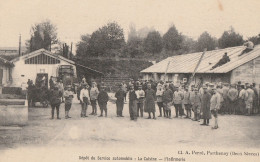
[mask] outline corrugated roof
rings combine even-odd
[[[260,56],[260,45],[256,46],[255,46],[254,50],[241,56],[238,55],[247,47],[241,46],[240,46],[228,48],[216,50],[206,52],[198,68],[196,73],[226,73]],[[195,53],[180,55],[170,57],[141,71],[141,73],[165,73],[167,66],[168,62],[170,61],[169,67],[168,68],[167,73],[193,73],[196,66],[202,54],[202,52],[198,52],[200,53]],[[222,57],[226,51],[231,61],[223,65],[212,70],[210,70]]]

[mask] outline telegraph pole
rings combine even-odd
[[[19,56],[21,56],[21,33],[19,36]]]

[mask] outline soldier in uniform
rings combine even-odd
[[[72,104],[72,100],[74,96],[73,97],[73,92],[71,91],[71,87],[69,84],[67,87],[66,85],[66,90],[64,91],[65,105],[65,119],[71,118],[69,115],[69,111],[71,108]]]
[[[221,101],[221,97],[219,93],[217,91],[215,87],[213,89],[212,87],[213,94],[210,100],[210,108],[211,112],[215,119],[215,125],[211,128],[216,129],[218,128],[218,110],[220,109]]]
[[[129,97],[129,109],[130,119],[136,121],[137,121],[137,96],[134,89],[134,85],[131,84],[130,86]]]
[[[97,115],[97,97],[99,93],[99,90],[98,90],[96,82],[92,82],[92,86],[90,90],[90,101],[92,108],[92,113],[89,115]]]
[[[105,92],[105,87],[103,86],[101,86],[101,90],[98,95],[97,99],[101,112],[100,116],[98,117],[102,117],[103,115],[103,111],[105,111],[105,117],[107,117],[107,103],[109,99],[109,97],[106,91]]]
[[[139,85],[137,92],[136,90],[137,100],[137,117],[139,117],[139,113],[140,111],[140,116],[143,117],[144,102],[145,93],[142,89],[142,85]]]
[[[203,89],[204,93],[202,94],[201,99],[201,114],[202,112],[201,118],[203,119],[203,123],[200,125],[207,125],[208,127],[209,123],[209,119],[211,119],[210,104],[211,94],[208,92],[206,84],[205,86],[204,84]]]
[[[191,101],[192,107],[192,109],[194,113],[194,118],[191,120],[196,121],[200,122],[200,112],[201,102],[201,98],[199,92],[200,91],[196,88],[194,88],[194,95]]]
[[[165,91],[163,92],[162,99],[164,108],[166,112],[166,117],[170,119],[171,119],[171,108],[173,96],[173,93],[169,86],[169,84],[165,84]]]
[[[123,117],[122,112],[123,112],[124,102],[125,93],[122,87],[122,84],[119,84],[119,90],[115,93],[115,97],[117,98],[116,102],[117,112],[117,117]]]
[[[153,115],[153,119],[156,119],[155,114],[155,106],[156,94],[154,90],[153,91],[152,86],[153,85],[149,84],[147,86],[148,89],[145,92],[145,107],[146,113],[147,111],[149,115],[148,119],[151,119],[151,112]]]
[[[230,89],[229,90],[227,94],[229,101],[229,108],[228,106],[229,110],[229,114],[236,113],[236,105],[238,94],[238,92],[236,88],[235,90],[235,85],[232,84]]]
[[[180,114],[181,118],[183,114],[182,110],[182,106],[183,94],[181,91],[181,87],[177,88],[173,95],[173,101],[175,109],[176,115],[175,117],[177,118]]]
[[[59,110],[61,102],[61,97],[62,95],[58,88],[58,86],[55,86],[54,89],[53,88],[50,92],[50,102],[52,110],[51,113],[51,117],[52,115],[51,119],[54,119],[54,112],[56,108],[57,115],[57,119],[62,119],[59,116]]]
[[[186,118],[189,118],[190,120],[191,116],[191,109],[190,96],[190,92],[189,92],[187,87],[185,87],[185,91],[183,93],[183,104],[185,108],[186,112],[187,113]]]
[[[83,89],[81,89],[80,94],[80,99],[82,108],[81,113],[81,117],[87,117],[86,113],[87,109],[88,104],[89,106],[89,101],[90,97],[89,96],[89,92],[87,83],[82,83]]]

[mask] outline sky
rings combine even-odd
[[[79,41],[82,34],[91,34],[91,33],[109,22],[115,21],[124,29],[124,33],[126,38],[129,31],[129,26],[131,23],[135,24],[137,30],[146,27],[153,28],[164,34],[174,23],[178,31],[192,38],[197,39],[201,33],[205,31],[209,32],[212,36],[219,38],[225,30],[229,30],[231,26],[246,39],[251,36],[255,36],[260,33],[260,0],[7,0],[0,0],[0,47],[14,47],[18,46],[20,33],[22,37],[22,45],[25,45],[25,41],[29,39],[31,26],[44,20],[48,19],[57,26],[59,39],[64,42],[69,43],[73,42],[74,46]]]

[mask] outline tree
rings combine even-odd
[[[27,40],[27,44],[26,42],[27,48],[30,52],[43,48],[47,50],[51,50],[51,46],[54,44],[58,43],[57,33],[57,29],[55,25],[50,22],[50,20],[46,20],[38,24],[33,25],[31,29],[31,36],[30,40]]]
[[[95,56],[103,56],[108,54],[109,56],[109,51],[112,50],[118,50],[122,48],[125,44],[123,29],[115,22],[111,23],[109,23],[96,31],[92,33],[91,37],[89,41],[88,48],[87,50],[89,51],[90,55]]]
[[[218,41],[220,48],[224,48],[238,46],[242,45],[244,41],[242,36],[238,33],[237,34],[232,26],[230,29],[231,30],[225,31],[224,32],[221,37],[220,37]]]
[[[183,35],[182,38],[183,36],[182,40],[183,40],[181,44],[181,48],[183,53],[191,53],[196,51],[196,48],[197,42],[191,38],[187,36]]]
[[[77,49],[76,50],[76,55],[79,56],[87,56],[88,52],[88,49],[87,51],[89,44],[89,43],[91,36],[88,34],[84,34],[86,35],[81,35],[81,39],[76,45]]]
[[[208,51],[213,50],[217,47],[217,42],[216,38],[212,37],[208,32],[203,32],[205,33],[202,33],[198,39],[196,47],[196,50],[200,52],[204,50],[206,47]]]
[[[181,49],[182,37],[180,33],[179,35],[179,33],[174,25],[173,26],[169,28],[169,29],[163,36],[163,43],[166,50],[173,51]]]
[[[126,45],[126,52],[131,56],[129,57],[133,58],[137,56],[141,56],[144,52],[143,47],[143,39],[136,36],[137,37],[131,37],[131,39],[128,39],[128,41]]]
[[[260,44],[260,34],[256,36],[254,36],[249,38],[248,40],[253,42],[255,46],[256,45]]]
[[[162,50],[163,46],[162,37],[161,37],[159,32],[157,31],[152,31],[151,33],[150,31],[144,41],[144,50],[149,53],[155,54],[156,53],[160,53]]]

